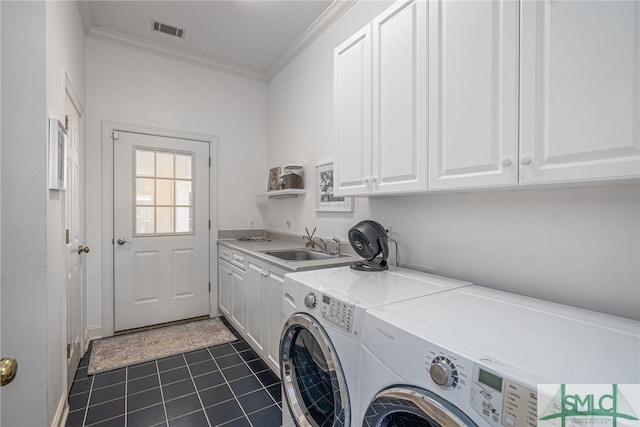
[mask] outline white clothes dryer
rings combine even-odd
[[[335,268],[286,274],[284,283],[282,312],[285,322],[281,336],[280,358],[283,393],[283,425],[335,427],[358,425],[358,395],[363,326],[365,310],[425,295],[431,295],[471,285],[471,283],[404,269],[392,269],[382,272],[366,272],[353,270],[348,267]]]
[[[362,425],[367,427],[394,426],[453,426],[532,427],[537,425],[538,384],[640,384],[640,322],[489,289],[475,285],[372,309],[366,313],[363,342],[360,404]]]

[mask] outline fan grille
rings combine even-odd
[[[387,235],[386,230],[382,225],[374,221],[366,220],[359,223],[349,230],[348,236],[351,245],[357,253],[365,259],[370,260],[377,256],[380,251],[380,248],[377,239],[378,237],[382,237],[386,238]]]

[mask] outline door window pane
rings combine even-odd
[[[157,179],[157,205],[174,205],[173,189],[174,185],[174,180],[164,179]]]
[[[156,228],[156,233],[170,233],[174,232],[173,221],[173,208],[169,207],[157,207],[156,210],[157,215]]]
[[[174,178],[174,153],[158,152],[156,154],[156,161],[157,171],[156,176],[159,177]]]
[[[176,154],[175,161],[175,177],[179,179],[192,179],[191,169],[192,167],[192,156],[190,155]]]
[[[135,148],[134,155],[134,164],[135,177],[134,181],[135,207],[135,225],[134,236],[143,236],[175,234],[193,234],[195,229],[194,208],[194,153],[174,152],[159,149],[155,150],[147,148]]]
[[[176,232],[189,233],[193,232],[191,216],[192,212],[192,208],[186,207],[176,207],[176,220],[175,222]]]
[[[155,175],[155,154],[153,151],[143,150],[140,149],[136,151],[136,176],[141,177],[151,177]]]
[[[155,229],[155,224],[154,207],[136,207],[136,230],[137,234],[150,234],[154,233]]]
[[[136,178],[136,205],[154,205],[155,185],[155,179],[140,178]]]
[[[176,205],[183,206],[191,206],[192,181],[180,180],[176,180]]]

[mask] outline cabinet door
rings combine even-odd
[[[429,2],[429,186],[430,190],[517,185],[518,107],[518,1],[440,1]]]
[[[373,60],[373,117],[372,192],[380,194],[419,191],[427,191],[427,3],[420,0],[411,0],[396,3],[377,17],[372,24]]]
[[[251,258],[247,258],[246,288],[247,310],[247,320],[246,329],[247,337],[258,351],[264,352],[264,313],[265,309],[264,296],[264,289],[266,280],[265,263]]]
[[[231,320],[242,334],[245,332],[246,318],[246,302],[245,279],[245,272],[233,266],[231,278]]]
[[[520,183],[563,182],[639,177],[640,158],[640,1],[550,1],[522,1],[520,173]]]
[[[334,50],[334,142],[335,146],[334,177],[334,194],[339,196],[358,195],[368,194],[370,190],[371,158],[371,33],[369,25],[344,42]]]
[[[267,360],[273,370],[279,374],[279,360],[280,338],[281,332],[284,322],[282,315],[283,287],[284,283],[284,272],[280,270],[271,268],[268,275],[266,303],[267,307],[267,317],[266,321],[267,333]]]
[[[228,317],[230,316],[231,299],[232,277],[232,266],[227,262],[221,259],[219,260],[218,277],[218,287],[219,307],[223,314]]]

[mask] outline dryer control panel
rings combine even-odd
[[[473,409],[492,426],[517,427],[537,427],[537,396],[536,391],[532,390],[498,374],[482,366],[475,364],[471,388],[470,402]]]
[[[333,296],[325,294],[322,294],[322,298],[320,302],[321,308],[321,315],[323,319],[332,325],[348,333],[352,333],[353,329],[354,309],[354,304],[343,301]]]

